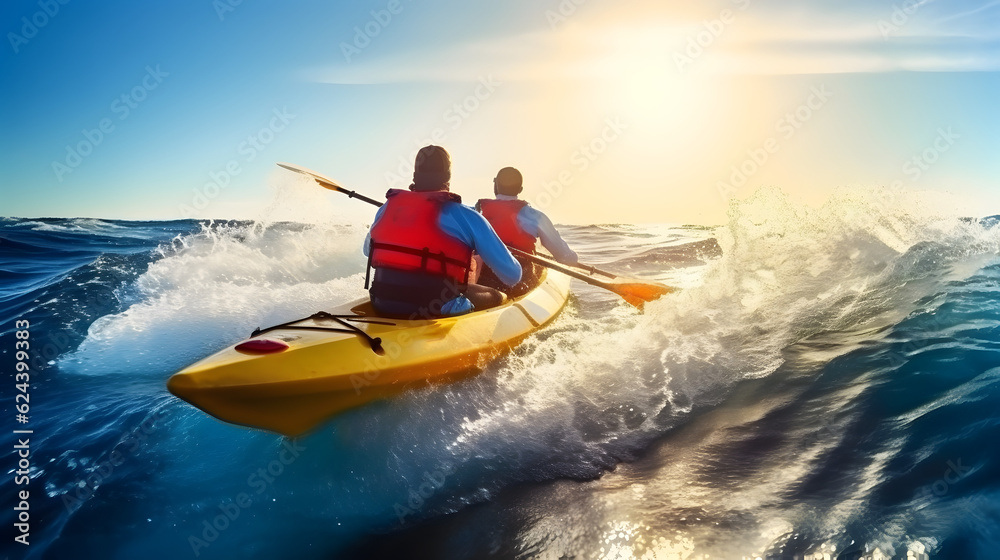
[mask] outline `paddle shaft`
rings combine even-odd
[[[363,201],[376,206],[381,207],[384,203],[375,200],[368,197],[355,192],[355,191],[348,190],[338,186],[333,186],[336,188],[330,189],[347,195],[350,198],[356,198]]]
[[[526,252],[508,245],[507,247],[513,255],[517,256],[534,263],[557,271],[572,277],[599,287],[607,288],[606,284],[592,277],[577,271],[573,270],[566,265],[554,262],[535,254]],[[617,276],[594,269],[595,272],[602,273],[612,278],[617,278]],[[593,268],[585,265],[577,265],[585,270]]]
[[[624,298],[631,304],[641,309],[643,301],[650,301],[666,293],[669,293],[675,289],[662,285],[635,281],[630,284],[618,284],[605,282],[534,254],[523,251],[513,247],[506,246],[513,254],[537,264],[557,271],[587,283],[616,293]],[[290,164],[276,163],[281,167],[299,173],[309,175],[319,184],[324,187],[368,203],[380,208],[384,203],[373,199],[343,187],[326,177],[316,172]],[[597,269],[588,265],[576,264],[570,265],[587,271],[591,274],[597,273],[613,279],[620,279],[617,275]],[[641,289],[643,293],[636,293],[636,289]],[[621,278],[620,280],[627,281],[631,279]]]

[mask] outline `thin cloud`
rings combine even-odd
[[[663,7],[654,12],[611,8],[580,14],[556,29],[514,33],[470,42],[446,44],[379,57],[373,56],[348,63],[341,59],[326,66],[303,70],[302,77],[309,81],[337,84],[368,84],[464,82],[489,74],[506,81],[542,81],[613,78],[622,67],[636,68],[636,60],[671,65],[672,55],[683,52],[691,40],[704,32],[705,20],[693,19],[688,9],[673,16]],[[839,12],[834,19],[818,7],[801,6],[795,13],[777,17],[769,12],[757,13],[751,8],[734,12],[736,16],[690,66],[690,73],[761,75],[908,71],[996,71],[1000,66],[1000,39],[957,26],[928,26],[927,21],[910,20],[892,36],[885,37],[871,11],[846,14]],[[947,17],[955,21],[998,5],[999,0],[985,6]],[[919,7],[942,3],[924,0]]]
[[[507,80],[541,78],[537,65],[532,63],[541,53],[550,52],[553,47],[552,38],[543,33],[529,33],[509,36],[497,39],[459,44],[451,44],[430,48],[418,48],[387,56],[369,58],[351,63],[340,60],[326,66],[307,68],[301,71],[302,78],[313,82],[350,85],[363,84],[432,83],[464,82],[486,74],[503,75]]]
[[[943,23],[967,17],[984,11],[994,7],[1000,6],[1000,0],[995,0],[995,1],[980,7],[971,10],[951,15],[940,19],[935,23]]]

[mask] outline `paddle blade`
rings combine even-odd
[[[288,163],[276,162],[276,165],[285,169],[312,177],[321,186],[330,190],[340,191],[344,189],[333,180],[319,173],[300,166]]]
[[[277,162],[278,166],[291,171],[312,177],[319,185],[327,189],[339,192],[346,195],[350,198],[354,198],[366,202],[375,206],[381,206],[383,202],[378,201],[341,186],[331,179],[319,173],[297,165],[287,163]]]
[[[622,297],[625,301],[641,310],[646,302],[653,301],[667,294],[674,292],[676,289],[665,285],[636,282],[627,282],[625,283],[608,283],[607,288]]]

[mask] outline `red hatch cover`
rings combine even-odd
[[[254,354],[266,354],[280,352],[289,348],[288,344],[281,341],[269,339],[251,339],[235,346],[235,350],[245,353]]]

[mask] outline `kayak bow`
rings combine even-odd
[[[415,320],[404,320],[379,317],[366,299],[347,304],[338,309],[256,332],[248,339],[197,362],[169,378],[167,385],[170,392],[220,420],[294,436],[302,435],[337,413],[395,394],[416,383],[460,378],[474,373],[553,319],[563,309],[569,294],[569,277],[549,270],[535,290],[499,306],[461,316]]]

